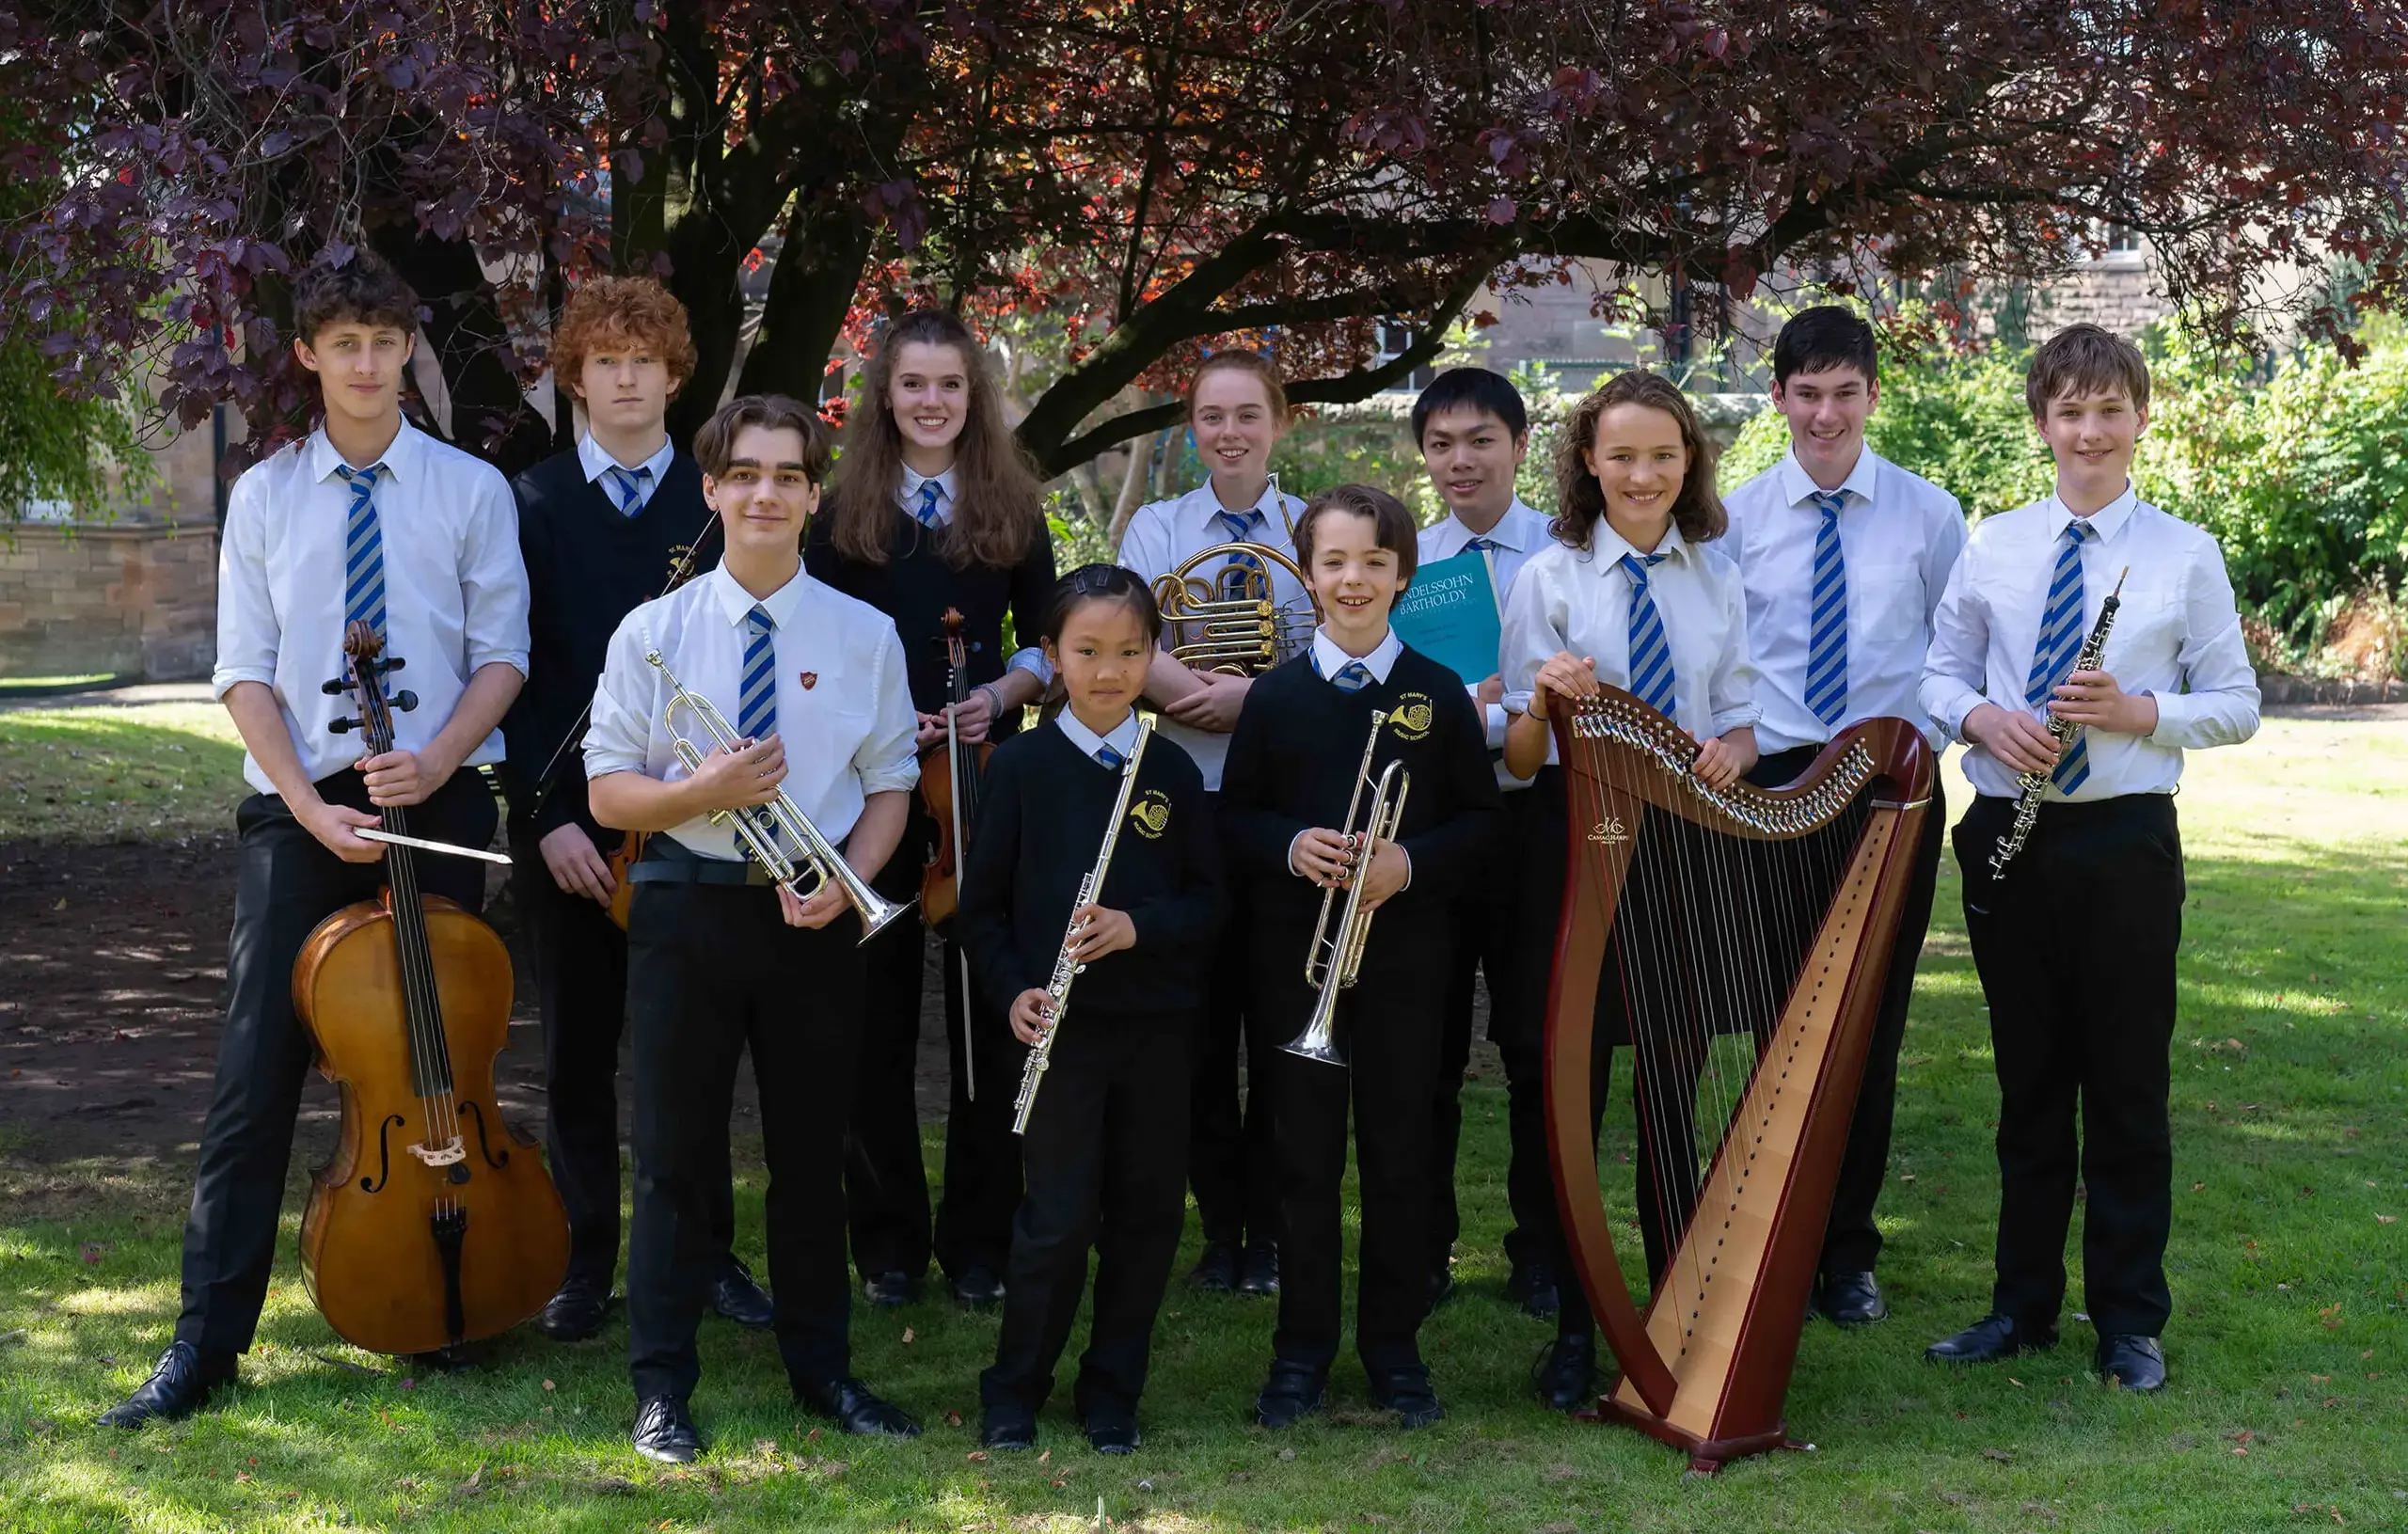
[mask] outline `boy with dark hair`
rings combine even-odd
[[[1529,781],[1513,777],[1500,763],[1507,722],[1500,674],[1465,683],[1483,722],[1506,814],[1506,832],[1493,841],[1489,858],[1459,903],[1454,921],[1453,962],[1444,985],[1445,1033],[1434,1107],[1430,1284],[1434,1305],[1451,1294],[1450,1253],[1461,1229],[1454,1177],[1462,1117],[1461,1090],[1470,1051],[1475,977],[1485,974],[1490,999],[1489,1036],[1502,1054],[1508,1093],[1510,1147],[1507,1193],[1513,1224],[1503,1242],[1510,1265],[1506,1294],[1534,1316],[1555,1314],[1558,1289],[1550,1251],[1554,1192],[1546,1159],[1541,1074],[1544,983],[1528,984],[1533,955],[1543,977],[1554,932],[1531,933],[1522,896],[1532,879],[1560,879],[1560,859],[1537,855],[1541,843],[1531,834]],[[1414,439],[1449,516],[1418,534],[1418,561],[1425,565],[1476,549],[1487,558],[1500,612],[1523,564],[1547,544],[1547,517],[1520,500],[1514,483],[1529,444],[1525,403],[1511,380],[1487,369],[1462,367],[1442,372],[1417,398],[1410,416]]]
[[[1352,1105],[1362,1208],[1356,1336],[1373,1402],[1412,1429],[1444,1416],[1417,1344],[1428,1310],[1431,1105],[1436,1087],[1454,893],[1482,860],[1499,802],[1480,721],[1452,672],[1403,645],[1388,624],[1395,596],[1409,583],[1418,557],[1411,514],[1391,496],[1365,485],[1339,485],[1317,498],[1298,521],[1295,546],[1326,618],[1306,652],[1256,680],[1229,741],[1220,804],[1233,879],[1251,886],[1253,1007],[1283,1042],[1303,1035],[1324,989],[1334,997],[1341,1066],[1279,1050],[1267,1057],[1286,1241],[1274,1361],[1255,1406],[1261,1426],[1285,1429],[1320,1406],[1339,1345],[1341,1303],[1341,1192]],[[1352,989],[1331,973],[1318,990],[1304,979],[1317,917],[1326,896],[1332,931],[1355,880],[1365,909],[1377,910]],[[1365,842],[1373,783],[1395,762],[1411,776],[1395,838]]]
[[[341,268],[312,270],[297,285],[293,354],[322,387],[323,424],[246,472],[232,488],[222,530],[214,689],[246,743],[245,777],[256,792],[237,809],[241,866],[228,970],[228,1007],[183,1247],[183,1304],[174,1340],[145,1383],[100,1421],[122,1428],[189,1414],[236,1376],[236,1357],[251,1344],[271,1272],[293,1132],[315,1040],[293,1011],[292,972],[305,940],[325,916],[380,891],[384,846],[355,833],[378,826],[383,806],[411,806],[414,834],[482,849],[496,826],[492,797],[472,768],[500,759],[499,722],[527,670],[526,589],[507,485],[497,469],[410,426],[400,405],[417,323],[417,297],[379,259],[361,251]],[[372,624],[395,662],[404,661],[417,705],[393,711],[394,750],[364,759],[342,724],[352,704],[322,684],[344,674],[343,633],[352,620]],[[419,863],[425,892],[482,909],[482,864],[439,857]]]
[[[519,541],[530,584],[530,679],[504,723],[511,752],[503,767],[517,902],[526,919],[544,1034],[547,1157],[571,1223],[572,1253],[567,1277],[536,1323],[548,1337],[566,1342],[594,1336],[607,1315],[620,1243],[620,1166],[616,1076],[626,990],[626,939],[612,908],[621,892],[610,858],[624,839],[604,832],[588,809],[582,759],[576,751],[611,633],[630,609],[663,593],[674,575],[707,570],[719,541],[696,461],[673,448],[665,430],[666,408],[691,373],[695,356],[683,306],[651,277],[601,277],[580,284],[567,301],[553,340],[554,381],[579,403],[586,426],[576,446],[530,468],[515,480]],[[715,1310],[746,1325],[768,1327],[772,1305],[729,1249],[735,1226],[726,1176],[714,1182],[712,1224],[721,1253],[710,1293]]]
[[[1979,524],[1943,593],[1920,696],[1931,719],[1969,745],[1964,769],[1978,797],[1954,832],[1971,944],[1986,997],[2002,1099],[1996,1139],[2002,1187],[1991,1314],[1926,1351],[1936,1362],[1983,1363],[2053,1345],[2067,1280],[2063,1256],[2078,1179],[2086,1191],[2083,1241],[2087,1311],[2097,1331],[2096,1370],[2111,1385],[2155,1391],[2166,1376],[2158,1337],[2172,1309],[2162,1260],[2171,1221],[2169,1067],[2184,876],[2174,799],[2186,750],[2239,743],[2256,733],[2260,701],[2222,556],[2211,536],[2138,499],[2128,472],[2147,419],[2149,375],[2137,347],[2092,324],[2061,330],[2033,358],[2025,392],[2036,430],[2057,463],[2053,495]],[[2098,669],[2074,669],[2106,598],[2121,583],[2121,603]],[[2021,799],[2037,799],[2020,851],[2009,845]]]
[[[1822,306],[1802,310],[1785,323],[1775,342],[1772,401],[1788,422],[1791,446],[1782,462],[1724,498],[1731,527],[1724,544],[1742,572],[1757,682],[1759,759],[1749,781],[1770,787],[1794,780],[1835,734],[1869,717],[1906,717],[1943,744],[1916,698],[1935,608],[1967,535],[1958,501],[1930,482],[1883,459],[1864,443],[1865,426],[1879,399],[1876,340],[1871,325],[1847,308]],[[1939,802],[1925,815],[1829,1218],[1814,1293],[1816,1308],[1842,1327],[1873,1324],[1888,1314],[1874,1271],[1882,1241],[1875,1220],[1893,1125],[1898,1053],[1934,893],[1946,814]],[[1798,908],[1785,923],[1777,909],[1759,912],[1763,940],[1793,965],[1811,940]],[[1767,861],[1763,875],[1778,888],[1781,867]]]
[[[726,552],[714,570],[628,613],[610,639],[584,745],[592,814],[604,826],[653,833],[630,876],[628,1015],[633,1042],[635,1188],[627,1287],[635,1448],[655,1461],[688,1463],[702,1446],[688,1402],[701,1376],[696,1336],[712,1271],[725,1251],[714,1212],[726,1174],[725,1131],[739,1057],[749,1048],[762,1099],[776,1336],[797,1403],[850,1432],[913,1436],[919,1425],[850,1374],[843,1170],[853,1060],[862,1032],[865,973],[861,927],[834,869],[808,900],[771,878],[732,823],[740,814],[800,869],[807,853],[756,809],[784,795],[866,883],[895,852],[918,769],[906,664],[892,621],[801,570],[801,535],[829,464],[827,434],[810,408],[780,396],[746,396],[722,406],[696,435],[695,452]],[[678,688],[716,707],[737,740],[723,747],[683,703],[668,717]],[[678,735],[708,752],[689,769]]]

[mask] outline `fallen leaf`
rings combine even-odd
[[[907,1326],[903,1331],[901,1339],[904,1344],[912,1344],[915,1340],[915,1332],[913,1328]]]
[[[966,1459],[973,1463],[986,1463],[990,1457],[984,1450],[973,1450],[967,1454]]]
[[[1038,1463],[1049,1463],[1051,1454],[1050,1448],[1046,1450],[1041,1451],[1038,1458]]]
[[[2025,1388],[2023,1382],[2011,1376],[2008,1379],[2009,1383],[2019,1388]]]
[[[547,1379],[542,1382],[542,1388],[547,1392],[556,1390],[556,1383],[552,1380]]]
[[[2012,1456],[2008,1452],[1996,1448],[1987,1448],[1982,1451],[1984,1458],[2002,1463],[2011,1463]]]
[[[2397,1216],[2385,1214],[2377,1214],[2375,1217],[2379,1224],[2389,1225],[2397,1222]]]
[[[945,1420],[948,1426],[958,1427],[963,1424],[963,1417],[958,1410],[948,1410],[945,1414]]]

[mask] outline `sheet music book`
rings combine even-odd
[[[1467,550],[1455,556],[1420,565],[1391,614],[1392,626],[1405,643],[1453,670],[1467,686],[1480,683],[1497,672],[1501,643],[1501,612],[1492,568],[1485,551]]]

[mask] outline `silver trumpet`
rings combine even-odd
[[[1389,723],[1389,714],[1376,712],[1344,823],[1348,849],[1357,854],[1344,886],[1346,897],[1333,930],[1332,909],[1341,886],[1327,888],[1305,963],[1305,982],[1318,992],[1316,1004],[1305,1030],[1282,1049],[1298,1057],[1343,1067],[1347,1057],[1335,1039],[1335,1014],[1341,991],[1354,985],[1374,912],[1362,907],[1364,879],[1378,843],[1394,840],[1411,782],[1402,761],[1391,762],[1373,782],[1370,771],[1381,731]],[[1367,812],[1361,800],[1367,784],[1372,789]]]
[[[1094,865],[1083,878],[1073,903],[1071,918],[1047,987],[1047,1026],[1029,1052],[1015,1103],[1013,1133],[1024,1135],[1044,1073],[1050,1067],[1050,1053],[1065,1016],[1072,983],[1085,966],[1073,958],[1074,948],[1085,927],[1077,914],[1099,897],[1108,873],[1120,828],[1131,814],[1131,801],[1142,760],[1155,726],[1153,718],[1143,719],[1137,740],[1121,772],[1121,782]]]
[[[816,895],[832,878],[839,884],[865,927],[863,942],[910,909],[912,902],[891,902],[873,891],[782,788],[772,802],[710,813],[713,824],[729,823],[752,858],[775,882],[804,901]],[[657,650],[647,650],[645,657],[668,684],[673,695],[662,714],[662,728],[671,735],[676,756],[689,774],[698,771],[706,754],[674,726],[680,706],[689,711],[721,750],[734,751],[742,739],[710,701],[686,690]],[[780,839],[800,850],[800,862],[781,848]]]

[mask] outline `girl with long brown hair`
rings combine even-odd
[[[956,314],[927,308],[894,320],[871,357],[828,502],[806,534],[805,567],[813,577],[890,615],[903,644],[925,770],[943,766],[948,711],[971,772],[980,745],[1009,734],[1050,679],[1039,651],[1005,649],[1006,620],[1022,640],[1036,637],[1055,577],[1038,479],[1015,442],[977,339]],[[932,1250],[963,1305],[997,1303],[1021,1188],[1019,1150],[1008,1126],[1021,1051],[1003,1018],[968,1005],[958,947],[947,938],[943,964],[953,1084],[942,1203],[932,1229],[912,1093],[925,940],[921,921],[896,921],[873,940],[848,1180],[854,1260],[872,1302],[898,1305],[915,1297]],[[911,897],[939,829],[915,798],[911,826],[878,887],[892,898]],[[947,611],[958,612],[968,693],[957,710],[951,704]]]

